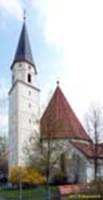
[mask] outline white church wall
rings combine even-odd
[[[94,160],[93,159],[89,159],[87,163],[87,169],[86,167],[87,171],[87,182],[90,182],[94,180],[95,179],[95,175],[94,168],[95,167]],[[98,159],[97,169],[98,173],[97,171],[97,176],[99,180],[103,180],[103,159]]]
[[[33,87],[35,86],[26,83],[20,80],[16,80],[19,79],[23,79],[23,76],[19,77],[18,67],[20,68],[19,64],[15,65],[15,67],[17,67],[16,71],[14,70],[16,74],[15,73],[16,82],[11,91],[9,97],[9,133],[10,137],[9,149],[13,149],[13,150],[10,154],[9,162],[13,164],[11,165],[19,164],[17,165],[21,165],[25,162],[23,158],[23,147],[25,142],[34,131],[37,130],[37,132],[39,132],[38,129],[39,129],[39,125],[37,122],[40,116],[40,112],[39,103],[40,99],[39,98],[39,90],[35,88]],[[28,67],[28,65],[25,66]],[[33,71],[34,73],[34,68]]]
[[[56,152],[53,152],[52,155],[55,159],[56,153],[59,155],[61,155],[63,152],[65,156],[65,167],[67,179],[68,182],[71,183],[77,182],[82,183],[87,181],[87,173],[86,169],[88,161],[88,160],[81,151],[80,151],[76,148],[70,143],[69,139],[65,138],[67,139],[57,139],[51,140],[51,144],[53,141],[53,145],[56,146],[57,146],[58,151],[57,149]],[[44,145],[47,145],[47,143],[45,139],[44,141]],[[58,171],[60,169],[59,165],[58,167]]]
[[[11,93],[10,91],[9,98],[9,162],[15,164],[18,158],[17,157],[17,139],[18,141],[17,130],[18,119],[17,110],[17,100],[18,102],[17,93],[18,93],[17,90],[18,90],[16,86],[15,88]]]
[[[94,180],[94,163],[92,159],[89,159],[87,162],[86,168],[87,178],[87,182],[90,182]]]
[[[39,92],[33,88],[24,84],[20,82],[18,82],[18,142],[19,140],[18,151],[19,163],[24,162],[23,159],[23,153],[22,153],[24,145],[25,145],[25,141],[28,140],[29,136],[36,130],[34,129],[38,129],[38,125],[36,121],[37,120],[39,119],[39,103],[38,105],[39,99]]]
[[[98,179],[103,181],[103,159],[98,159],[98,163],[97,167],[98,173],[97,172]]]
[[[68,182],[73,183],[77,183],[75,182],[79,183],[86,182],[86,164],[87,160],[83,153],[80,151],[71,144],[70,143],[70,148],[69,148],[70,150],[67,155],[67,170]]]

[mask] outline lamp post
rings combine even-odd
[[[19,200],[22,200],[22,170],[20,166],[19,169]]]
[[[51,151],[50,147],[51,149],[50,142],[51,142],[49,138],[48,140],[47,143],[48,141],[48,146],[47,159],[47,200],[51,200],[51,194],[49,182],[50,182],[50,152],[51,154],[50,149]]]

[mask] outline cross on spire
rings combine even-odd
[[[59,86],[59,82],[60,83],[58,79],[56,83],[57,83],[57,86]]]
[[[23,19],[25,22],[26,18],[26,10],[24,8],[23,15]]]

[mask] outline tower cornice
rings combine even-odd
[[[8,93],[10,95],[13,89],[18,83],[22,83],[22,84],[27,86],[39,92],[40,92],[40,89],[29,84],[28,84],[25,82],[21,80],[16,80],[14,84],[12,86]]]

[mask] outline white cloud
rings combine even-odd
[[[61,85],[66,95],[75,109],[77,113],[81,116],[86,110],[88,106],[91,101],[100,101],[103,105],[103,94],[102,90],[103,80],[103,30],[102,22],[103,16],[103,1],[91,0],[85,0],[87,1],[79,0],[36,0],[38,1],[32,0],[32,2],[36,8],[39,12],[42,20],[43,20],[43,29],[45,37],[45,40],[49,45],[54,44],[57,50],[61,49],[62,55],[62,64],[61,71],[58,64],[59,73],[54,75],[55,80],[59,75],[61,81]]]
[[[9,14],[14,16],[19,20],[23,19],[22,18],[22,14],[21,1],[17,0],[8,0],[10,1],[6,0],[0,0],[0,5],[1,11],[5,11],[6,15],[8,12]]]

